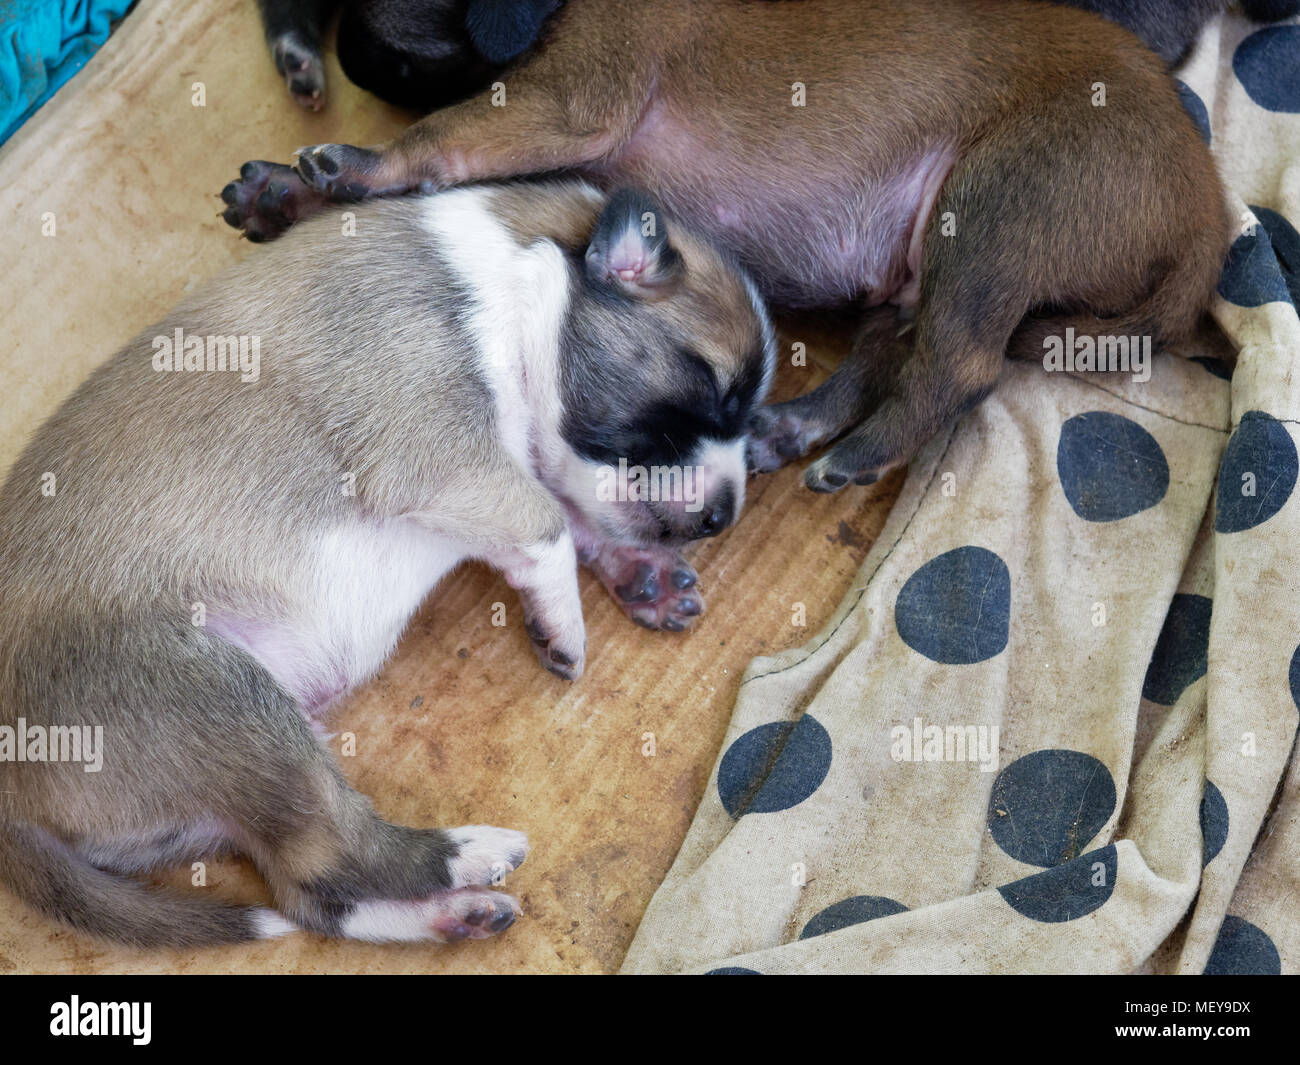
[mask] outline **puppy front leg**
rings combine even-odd
[[[464,182],[576,168],[608,153],[630,133],[630,125],[614,114],[594,114],[584,128],[574,129],[563,102],[540,87],[504,108],[492,107],[489,96],[480,96],[435,113],[412,126],[390,144],[373,149],[339,144],[324,144],[301,149],[294,166],[257,160],[244,163],[238,178],[223,189],[224,220],[254,241],[272,240],[296,222],[333,203],[345,203],[421,189],[429,191]]]
[[[466,182],[577,168],[595,162],[622,144],[631,134],[647,106],[654,86],[655,58],[647,44],[654,35],[639,35],[634,28],[595,15],[596,5],[577,5],[558,15],[546,45],[519,67],[505,73],[491,88],[456,105],[437,111],[411,126],[387,145],[373,150],[343,145],[317,145],[299,153],[297,168],[307,185],[333,200],[348,200]]]
[[[246,164],[239,178],[224,189],[227,222],[253,239],[269,239],[329,202],[354,202],[370,197],[441,188],[459,183],[579,168],[611,153],[630,137],[647,105],[654,81],[652,60],[630,29],[601,25],[565,26],[531,59],[505,75],[497,87],[423,118],[388,144],[372,148],[325,143],[300,150],[295,168],[261,162]]]
[[[488,562],[503,572],[508,583],[518,591],[523,606],[525,627],[539,660],[545,668],[566,680],[577,680],[585,667],[585,627],[577,582],[575,545],[571,533],[566,529],[554,539],[514,547],[493,549],[486,556]]]
[[[574,123],[573,102],[556,95],[555,88],[534,83],[518,86],[508,106],[493,106],[493,90],[437,112],[410,127],[387,145],[372,149],[331,143],[301,149],[294,167],[308,189],[333,202],[351,202],[370,197],[433,190],[455,184],[580,168],[610,153],[629,136],[640,107],[620,106],[617,98]]]

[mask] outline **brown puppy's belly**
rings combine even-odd
[[[906,307],[917,302],[922,238],[939,191],[957,156],[953,145],[938,142],[913,154],[881,176],[872,175],[852,147],[834,159],[819,159],[815,150],[757,154],[763,144],[736,140],[723,131],[680,119],[661,101],[653,101],[630,139],[591,170],[604,184],[638,184],[657,190],[667,209],[740,258],[766,298],[785,308],[824,307],[861,298],[868,307],[890,301]]]

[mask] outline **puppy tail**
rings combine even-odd
[[[30,825],[0,822],[0,881],[33,908],[84,933],[135,947],[197,947],[269,938],[294,930],[294,926],[270,909],[248,906],[233,906],[150,885],[96,868],[51,834]]]

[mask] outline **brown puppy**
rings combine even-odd
[[[1230,224],[1214,164],[1158,59],[1126,32],[1088,13],[1016,0],[807,0],[797,3],[732,0],[572,0],[554,19],[542,48],[488,92],[429,116],[379,150],[325,144],[300,152],[296,172],[257,162],[224,191],[228,219],[257,239],[269,236],[319,204],[484,179],[573,168],[599,181],[642,183],[696,229],[733,252],[778,306],[892,306],[868,315],[848,358],[824,387],[758,416],[750,461],[768,470],[843,436],[808,472],[807,485],[822,491],[875,480],[994,388],[1007,352],[1043,356],[1043,339],[1072,327],[1076,334],[1147,335],[1167,343],[1187,334],[1207,304],[1228,245]]]

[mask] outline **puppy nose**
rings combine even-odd
[[[700,523],[700,536],[705,537],[715,536],[727,526],[729,514],[725,514],[721,507],[716,504],[703,512]]]
[[[733,488],[727,484],[706,506],[700,515],[698,523],[698,537],[715,537],[734,520],[736,496]]]

